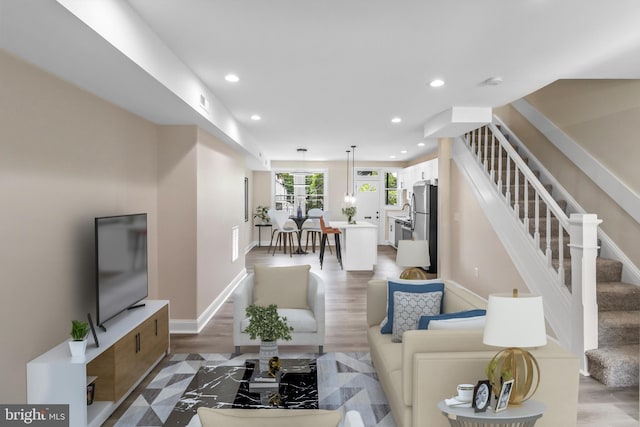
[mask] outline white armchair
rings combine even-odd
[[[253,303],[264,306],[271,304],[277,304],[279,315],[287,317],[289,326],[293,327],[290,341],[278,341],[278,345],[311,345],[318,346],[318,351],[322,355],[325,336],[325,298],[323,281],[318,275],[310,271],[310,265],[304,265],[280,267],[261,265],[254,265],[254,272],[247,275],[239,284],[234,293],[233,340],[236,354],[240,354],[240,346],[247,345],[260,345],[259,339],[251,340],[248,334],[242,332],[248,325],[248,319],[246,315],[246,308]]]

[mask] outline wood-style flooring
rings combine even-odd
[[[314,254],[309,247],[308,255],[290,255],[277,252],[274,256],[267,252],[267,247],[255,247],[246,255],[246,267],[250,272],[255,264],[281,265],[310,264],[313,271],[319,274],[324,280],[326,300],[326,329],[325,352],[336,352],[369,351],[366,335],[366,299],[365,292],[368,281],[373,278],[398,277],[402,269],[395,265],[395,249],[389,246],[378,246],[378,261],[374,272],[349,272],[341,270],[334,255],[326,251],[323,270],[320,270],[317,250]],[[607,388],[589,377],[581,377],[580,384],[578,425],[582,427],[637,427],[639,407],[638,388]],[[171,353],[233,353],[232,330],[232,301],[228,300],[221,308],[200,334],[171,335]],[[162,362],[142,383],[120,407],[104,425],[113,425],[157,373],[166,363]],[[292,351],[317,351],[310,347],[288,347]],[[256,352],[258,348],[242,347],[243,352]]]

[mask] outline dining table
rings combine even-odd
[[[305,216],[289,215],[289,219],[293,220],[297,226],[298,230],[297,235],[298,233],[298,249],[292,253],[299,254],[307,254],[308,252],[303,250],[301,245],[302,227],[306,220],[311,219],[318,219],[318,216],[313,216],[303,215]]]

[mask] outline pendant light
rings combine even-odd
[[[350,203],[350,199],[351,199],[349,192],[349,162],[350,158],[349,156],[350,150],[346,150],[347,155],[346,170],[346,190],[344,198],[344,203],[346,204]]]
[[[301,153],[301,167],[299,170],[291,172],[291,175],[295,177],[303,177],[303,183],[295,183],[295,179],[294,182],[294,187],[305,187],[306,185],[304,178],[305,177],[311,175],[305,169],[305,158],[307,150],[306,148],[298,148],[296,152]]]
[[[355,157],[355,150],[356,146],[352,145],[351,147],[352,151],[352,186],[353,186],[351,198],[351,204],[355,206],[356,200],[356,184]]]

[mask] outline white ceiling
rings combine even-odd
[[[296,148],[307,147],[306,160],[343,160],[348,147],[356,144],[358,160],[410,160],[433,148],[433,141],[422,148],[424,124],[431,118],[454,106],[498,107],[562,78],[640,78],[640,1],[632,0],[603,1],[599,0],[326,0],[318,1],[296,0],[69,0],[0,0],[0,47],[156,123],[196,123],[256,157],[272,160],[300,160]],[[205,115],[183,95],[190,89],[176,76],[191,75],[214,105]],[[503,85],[487,86],[481,83],[491,77],[502,77]],[[232,85],[223,79],[228,72],[238,74],[240,81]],[[445,80],[445,86],[433,89],[427,84],[436,77]],[[114,4],[119,8],[119,16],[104,12]],[[251,121],[250,115],[261,114],[262,121]],[[389,121],[396,116],[403,118],[398,125]]]

